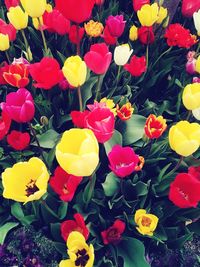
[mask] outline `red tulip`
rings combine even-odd
[[[72,200],[74,196],[76,190],[78,186],[82,180],[82,177],[79,177],[69,174],[63,170],[59,165],[55,170],[54,175],[55,176],[52,176],[49,183],[52,188],[59,196],[62,201],[68,202]]]
[[[150,0],[133,0],[133,8],[135,12],[136,12],[141,9],[142,6],[146,4],[150,4]]]
[[[8,113],[4,111],[1,112],[0,121],[0,140],[2,140],[8,132],[10,128],[11,120],[11,119]]]
[[[115,175],[121,178],[123,178],[129,175],[135,171],[135,167],[138,165],[139,161],[139,156],[135,154],[134,150],[130,147],[123,147],[120,145],[114,145],[108,155],[109,163],[110,163],[109,167]]]
[[[84,220],[83,216],[80,214],[78,213],[74,215],[74,219],[76,220],[68,220],[61,223],[61,234],[64,240],[67,241],[69,234],[73,231],[77,231],[81,233],[85,238],[87,240],[89,236],[89,232]]]
[[[30,136],[28,132],[22,133],[23,132],[13,130],[12,132],[11,130],[11,133],[7,135],[7,141],[10,146],[16,150],[18,150],[20,151],[24,149],[29,145],[30,141]]]
[[[7,83],[4,78],[3,75],[3,73],[8,71],[9,67],[8,63],[5,61],[1,63],[0,70],[0,83],[1,85],[6,84],[7,84]]]
[[[85,21],[90,18],[95,2],[94,0],[56,0],[56,9],[58,9],[66,18],[75,23],[81,23]]]
[[[4,34],[8,34],[9,38],[10,41],[14,41],[16,38],[16,30],[12,24],[11,23],[7,24],[4,20],[0,19],[0,33]]]
[[[121,36],[123,34],[125,27],[126,20],[125,22],[124,19],[123,15],[118,15],[116,16],[109,16],[106,21],[106,26],[107,24],[110,33],[113,37],[117,37],[117,38]]]
[[[105,0],[95,0],[95,4],[98,5],[103,5]]]
[[[197,207],[198,204],[200,200],[200,184],[199,180],[194,177],[191,174],[187,173],[181,173],[177,175],[175,179],[170,185],[169,198],[174,204],[180,208],[186,208]]]
[[[102,35],[101,36],[104,40],[107,45],[115,45],[117,42],[117,38],[111,35],[111,34],[107,25],[106,25],[104,29],[104,31]]]
[[[150,114],[147,119],[145,124],[144,129],[146,136],[151,139],[156,139],[160,137],[167,128],[166,119],[165,119],[161,116],[156,117],[154,114]]]
[[[20,0],[5,0],[5,4],[8,11],[10,7],[15,7],[19,5],[20,5]]]
[[[130,63],[125,65],[124,68],[126,70],[132,74],[130,75],[137,77],[142,75],[142,73],[146,72],[146,58],[144,56],[140,57],[138,57],[134,55],[135,56],[132,56]]]
[[[3,77],[6,82],[11,85],[15,87],[21,88],[26,86],[29,82],[29,78],[28,77],[29,73],[28,70],[28,66],[24,64],[10,64],[7,71],[3,72]]]
[[[124,232],[126,226],[124,222],[118,219],[116,220],[115,220],[114,224],[106,230],[101,232],[101,237],[102,235],[103,242],[105,245],[110,244],[116,244],[120,242],[122,233]]]
[[[108,69],[110,65],[112,57],[112,55],[107,46],[105,43],[99,43],[97,44],[91,45],[90,50],[90,51],[85,54],[84,59],[85,62],[88,68],[92,70],[95,74],[104,74]]]
[[[197,12],[200,8],[200,1],[196,0],[182,0],[182,12],[183,16],[188,17],[192,17],[194,12]]]
[[[17,122],[22,123],[28,122],[32,120],[34,116],[35,110],[33,98],[28,90],[24,88],[20,88],[15,92],[9,93],[6,97],[6,102],[1,103],[1,107],[3,111],[7,112],[9,114],[10,118]]]
[[[85,118],[89,115],[90,111],[87,110],[82,112],[78,111],[72,111],[70,114],[70,115],[72,119],[73,124],[77,126],[79,128],[84,128],[85,126]]]
[[[148,44],[152,44],[154,42],[155,38],[154,32],[153,31],[153,27],[149,27],[143,26],[139,28],[138,31],[138,37],[141,43],[146,45]]]
[[[194,177],[199,181],[200,181],[200,166],[196,167],[193,166],[189,167],[188,172],[188,173]]]
[[[60,35],[64,35],[68,33],[69,33],[70,27],[70,21],[63,16],[60,12],[60,11],[55,9],[51,12],[45,12],[43,15],[43,22],[46,27],[45,27],[48,31],[57,33]]]
[[[69,38],[70,42],[77,45],[79,43],[80,43],[84,35],[85,31],[84,27],[79,27],[78,30],[78,34],[77,31],[77,27],[76,25],[72,25],[70,28],[69,33]]]
[[[35,82],[37,82],[32,85],[37,88],[41,88],[47,90],[51,89],[51,88],[57,84],[63,79],[63,75],[61,70],[59,64],[56,59],[47,57],[44,57],[40,62],[32,64],[29,67],[30,74]]]

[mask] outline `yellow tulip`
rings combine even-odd
[[[139,230],[137,231],[143,235],[146,235],[153,236],[153,232],[154,232],[157,226],[159,220],[158,217],[152,214],[147,214],[146,210],[142,209],[140,209],[136,211],[134,218],[135,222],[137,225],[136,229]]]
[[[196,61],[195,67],[195,71],[199,73],[200,73],[200,55],[199,55]]]
[[[137,11],[137,15],[140,22],[142,26],[147,26],[149,27],[153,25],[159,18],[158,14],[159,10],[158,4],[156,3],[155,3],[151,5],[147,4],[143,5],[141,9]]]
[[[0,33],[0,51],[5,51],[9,49],[10,45],[9,41],[9,37],[8,34],[4,35],[5,34]]]
[[[99,161],[99,148],[97,140],[95,136],[91,130],[87,129],[69,129],[71,130],[65,131],[59,143],[56,148],[56,156],[57,160],[60,165],[67,173],[72,174],[78,176],[89,176],[93,173],[97,166]]]
[[[28,24],[28,14],[22,10],[20,6],[15,6],[17,7],[10,7],[9,12],[8,11],[7,16],[10,22],[14,27],[17,30],[21,30],[26,28]]]
[[[158,16],[158,20],[156,22],[157,24],[161,24],[165,18],[166,18],[168,13],[167,8],[165,8],[161,6],[159,9]]]
[[[79,232],[75,231],[72,231],[69,235],[68,240],[67,238],[67,243],[69,259],[65,260],[62,260],[59,265],[59,267],[75,267],[79,266],[92,267],[94,263],[94,248],[92,244],[88,245],[85,240],[84,236]]]
[[[200,144],[200,125],[197,123],[190,123],[187,121],[180,121],[175,125],[170,128],[169,135],[169,142],[171,149],[175,151],[178,154],[182,156],[186,157],[194,153],[199,148]]]
[[[44,13],[46,8],[47,3],[46,0],[20,0],[23,7],[26,12],[27,12],[30,17],[35,18],[41,17]]]
[[[194,110],[195,109],[200,108],[200,83],[195,83],[191,84],[188,84],[184,89],[182,97],[183,103],[186,108],[186,109],[190,110]]]
[[[40,199],[47,191],[47,187],[49,176],[47,169],[44,163],[38,157],[32,157],[29,161],[25,162],[20,162],[13,165],[12,168],[7,168],[2,174],[2,182],[4,190],[3,193],[3,197],[14,200],[19,202],[23,202],[27,203],[27,202]]]
[[[99,22],[91,20],[89,22],[84,24],[84,28],[88,36],[89,35],[91,37],[96,37],[100,36],[104,28],[103,24]]]
[[[108,99],[105,97],[101,99],[100,102],[101,103],[105,103],[106,107],[110,109],[110,110],[114,115],[115,117],[117,114],[115,104],[113,100],[112,99]]]
[[[68,58],[67,58],[62,69],[64,75],[67,80],[70,84],[71,85],[75,87],[78,87],[84,84],[86,79],[87,72],[87,68],[85,62],[78,56],[72,56]]]
[[[132,41],[134,41],[138,39],[138,28],[134,25],[130,28],[129,33],[129,39]]]

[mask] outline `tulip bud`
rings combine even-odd
[[[45,126],[46,125],[48,125],[49,121],[47,117],[45,116],[41,116],[40,121],[41,124]]]
[[[44,13],[46,9],[46,4],[47,6],[46,0],[34,0],[34,5],[32,0],[20,0],[22,5],[24,9],[28,14],[30,17],[35,18],[41,17]]]
[[[195,69],[197,73],[200,73],[200,57],[199,55],[196,61]]]
[[[199,108],[192,110],[192,113],[195,118],[200,121],[200,106]]]
[[[138,39],[138,28],[134,25],[130,28],[129,33],[129,39],[132,41],[134,41]]]
[[[9,49],[9,47],[10,47],[8,34],[4,34],[0,33],[0,51],[5,51]]]
[[[20,6],[16,6],[18,7],[12,7],[10,8],[8,14],[7,12],[7,16],[10,22],[15,28],[17,30],[21,30],[26,28],[28,24],[28,14],[24,12],[23,11]]]
[[[193,78],[192,82],[195,83],[200,83],[200,78],[196,77],[193,77]]]
[[[198,36],[200,36],[200,9],[199,11],[194,13],[193,16],[194,23]]]
[[[157,24],[161,24],[165,18],[166,18],[168,13],[167,9],[161,6],[160,6],[158,14],[158,20],[156,22]]]
[[[155,39],[155,35],[154,34],[153,29],[152,27],[148,27],[142,26],[143,27],[139,28],[138,33],[138,37],[139,39],[142,44],[151,44],[153,43]]]
[[[133,51],[134,50],[130,50],[130,48],[128,44],[124,44],[124,45],[117,46],[114,51],[114,60],[116,64],[117,65],[121,66],[125,65],[128,61]]]

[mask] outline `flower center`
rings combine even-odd
[[[144,216],[142,219],[142,225],[148,227],[151,225],[151,219],[147,217]]]
[[[69,189],[68,191],[67,187],[66,183],[65,183],[62,190],[64,194],[68,194],[69,193]]]
[[[86,250],[84,249],[80,250],[79,249],[77,253],[76,254],[77,258],[75,262],[75,266],[84,267],[85,267],[89,259],[89,257]]]
[[[38,191],[39,191],[39,188],[34,184],[37,182],[31,179],[30,181],[26,186],[26,191],[25,189],[26,193],[27,198],[28,197]]]
[[[179,189],[179,192],[184,199],[187,200],[189,199],[188,195],[186,193]]]

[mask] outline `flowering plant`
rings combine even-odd
[[[39,0],[35,1],[25,0],[1,1],[0,24],[0,169],[1,176],[0,189],[0,242],[2,246],[12,228],[31,225],[36,231],[45,229],[44,233],[52,242],[59,255],[56,260],[58,266],[101,267],[146,267],[151,265],[150,253],[152,247],[180,248],[199,231],[200,205],[200,123],[200,44],[199,40],[200,28],[200,6],[191,0],[173,1],[128,0],[126,4],[121,0],[104,1],[86,0],[57,0],[53,1]],[[176,14],[180,14],[177,21]]]

